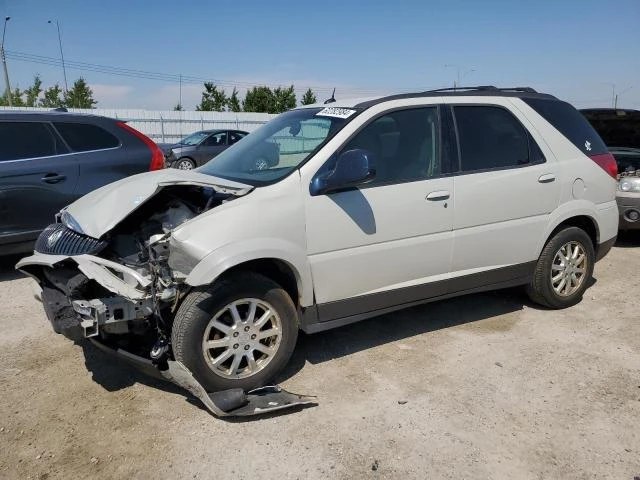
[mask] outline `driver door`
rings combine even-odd
[[[376,178],[370,183],[350,190],[314,196],[308,194],[306,200],[306,222],[307,246],[320,320],[326,321],[374,311],[446,294],[445,282],[451,267],[453,211],[453,182],[441,160],[440,124],[438,106],[401,109],[372,119],[337,153],[355,149],[366,149],[375,160]]]

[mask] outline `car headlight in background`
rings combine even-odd
[[[619,180],[618,188],[620,191],[627,192],[640,192],[640,178],[628,177],[624,177]]]
[[[60,215],[62,223],[68,228],[78,233],[83,234],[85,233],[80,225],[75,219],[67,210],[63,210]]]

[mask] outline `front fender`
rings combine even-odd
[[[191,286],[199,286],[211,284],[224,272],[233,267],[252,260],[273,259],[285,262],[291,269],[295,275],[301,306],[305,307],[313,304],[313,292],[311,272],[306,253],[295,244],[281,239],[273,238],[253,238],[247,240],[224,245],[205,256],[191,271],[187,276],[186,283]]]

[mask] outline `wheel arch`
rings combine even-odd
[[[577,227],[585,231],[591,239],[594,250],[597,254],[600,238],[600,234],[597,222],[591,215],[583,213],[557,220],[552,226],[546,235],[542,244],[538,249],[538,257],[544,247],[557,232],[568,227]]]
[[[283,288],[289,295],[296,306],[300,305],[300,279],[295,270],[291,265],[282,259],[274,258],[262,258],[258,259],[250,260],[235,265],[226,270],[216,278],[216,280],[225,278],[240,272],[251,272],[260,274],[272,280]]]
[[[194,287],[211,284],[221,277],[240,271],[253,271],[271,279],[282,286],[297,306],[305,307],[313,304],[313,288],[310,268],[305,254],[298,248],[288,242],[271,239],[253,239],[247,242],[229,244],[209,254],[198,263],[189,274],[186,280],[187,284]]]

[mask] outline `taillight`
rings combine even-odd
[[[152,156],[149,168],[149,171],[159,170],[164,168],[164,154],[156,144],[149,138],[140,132],[123,122],[115,122],[120,127],[129,132],[145,143],[146,146],[151,150]]]
[[[615,179],[617,179],[618,170],[616,161],[614,157],[611,153],[592,155],[589,157],[609,174],[609,175]]]

